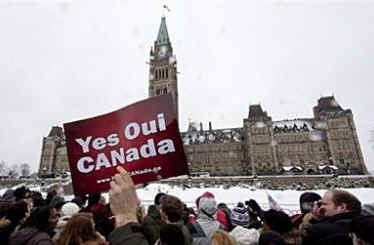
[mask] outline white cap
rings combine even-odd
[[[78,205],[72,202],[67,202],[69,203],[65,203],[62,207],[61,209],[62,215],[63,216],[70,216],[70,217],[79,212],[80,209]]]

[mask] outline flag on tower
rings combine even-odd
[[[163,5],[163,8],[167,10],[169,13],[170,11],[170,10],[168,6],[167,5]]]

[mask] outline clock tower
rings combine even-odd
[[[178,100],[177,72],[177,62],[173,52],[172,46],[169,39],[166,23],[166,18],[162,16],[160,27],[158,33],[157,39],[154,43],[154,45],[151,49],[150,53],[150,57],[149,90],[149,97],[157,96],[170,93],[172,95],[174,108],[178,119],[179,119]]]

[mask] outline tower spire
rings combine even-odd
[[[161,22],[157,38],[156,43],[156,45],[161,45],[168,44],[170,43],[169,39],[168,32],[166,24],[166,17],[162,15]]]

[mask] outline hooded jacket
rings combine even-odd
[[[214,214],[206,212],[200,205],[200,212],[197,220],[195,221],[199,224],[206,235],[208,237],[210,237],[213,232],[219,229],[220,229],[221,226],[219,222],[215,220],[213,216]],[[203,212],[202,212],[203,210],[205,211]]]
[[[27,227],[27,228],[22,229],[12,234],[9,240],[9,245],[53,245],[53,243],[48,233],[32,228]]]

